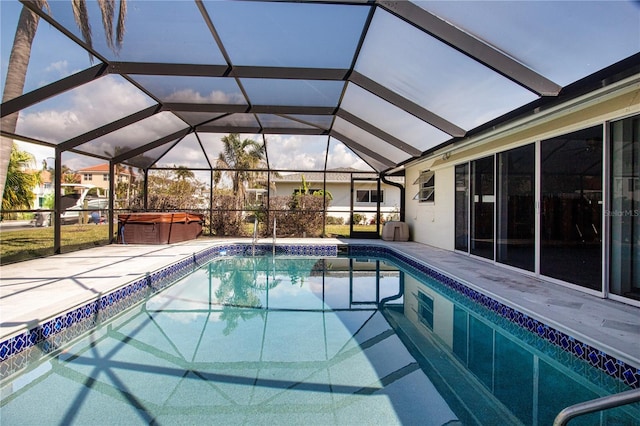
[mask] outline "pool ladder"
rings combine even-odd
[[[275,256],[276,246],[276,218],[274,215],[273,229],[273,233],[272,250],[273,256]]]
[[[552,426],[565,426],[572,418],[582,415],[617,407],[631,403],[640,402],[640,388],[636,388],[631,390],[612,395],[607,396],[588,401],[570,406],[562,410],[556,417]]]
[[[258,220],[257,216],[254,221],[254,225],[252,241],[252,256],[255,256],[255,247],[257,239]]]
[[[255,246],[257,241],[258,235],[257,231],[258,229],[258,221],[257,216],[254,221],[254,225],[252,241],[252,256],[255,256]],[[273,228],[272,251],[272,252],[275,257],[276,245],[276,229],[277,221],[275,217],[274,216]]]

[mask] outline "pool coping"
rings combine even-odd
[[[110,291],[91,298],[38,322],[36,326],[14,332],[0,340],[0,377],[7,377],[24,368],[32,357],[54,352],[64,344],[78,337],[99,323],[113,317],[152,294],[161,290],[200,266],[216,258],[249,254],[264,254],[273,250],[272,243],[253,244],[240,241],[218,241],[205,248],[120,285]],[[640,388],[640,363],[633,363],[627,355],[605,345],[590,341],[589,337],[566,327],[514,303],[487,289],[479,287],[404,250],[402,245],[396,246],[373,240],[365,242],[336,242],[278,243],[275,247],[276,254],[296,256],[322,256],[333,257],[346,250],[353,255],[366,255],[389,258],[437,280],[452,290],[577,358],[584,361],[633,388]]]

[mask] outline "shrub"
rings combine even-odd
[[[326,221],[326,225],[344,225],[344,218],[341,217],[327,216],[325,220]]]
[[[358,225],[366,221],[366,216],[358,213],[354,213],[352,217],[352,220],[354,225]]]
[[[212,207],[211,230],[212,234],[220,237],[225,236],[239,236],[243,235],[243,222],[242,211],[235,210],[236,198],[234,195],[218,195],[214,197],[214,204]],[[205,221],[205,227],[210,225]]]
[[[298,194],[290,196],[279,196],[270,198],[270,207],[277,220],[277,234],[282,236],[293,237],[317,237],[322,236],[323,230],[323,199],[312,195]]]

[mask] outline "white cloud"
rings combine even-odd
[[[152,105],[152,101],[125,80],[115,76],[107,76],[42,103],[38,108],[25,110],[19,116],[18,133],[47,142],[60,143]],[[273,168],[304,170],[320,170],[324,167],[327,143],[327,136],[303,136],[270,135],[266,138],[270,164]],[[151,118],[88,143],[87,148],[93,153],[101,155],[112,152],[114,146],[139,146],[141,141],[151,142],[176,130],[184,124],[173,115],[168,112],[157,114]],[[329,156],[329,167],[368,167],[342,144],[336,144]],[[206,166],[200,149],[188,149],[181,143],[181,149],[175,149],[167,159],[176,164]],[[229,95],[219,91],[211,92],[206,99],[194,91],[175,92],[175,100],[186,99],[201,99],[206,102],[229,102]],[[76,170],[96,163],[96,159],[68,154],[69,167]],[[52,69],[64,69],[65,63],[51,64]]]
[[[316,170],[320,170],[324,167],[326,151],[326,137],[287,136],[279,135],[270,135],[267,139],[267,147],[270,166],[274,168],[285,169]]]
[[[64,77],[70,75],[70,74],[68,69],[69,65],[68,61],[64,60],[54,62],[45,68],[45,71],[56,74],[60,77]]]
[[[121,79],[109,75],[98,80],[80,87],[74,90],[42,103],[42,107],[35,111],[29,108],[20,114],[17,127],[17,132],[40,140],[52,142],[62,142],[142,109],[150,105],[149,99],[135,88]]]
[[[208,103],[233,104],[244,102],[241,95],[232,93],[230,94],[220,91],[213,91],[206,96],[204,96],[195,90],[189,89],[185,89],[181,90],[178,90],[172,93],[165,98],[165,101],[170,102]]]
[[[370,167],[361,159],[357,156],[342,143],[339,143],[332,146],[328,156],[327,165],[328,168],[335,168],[350,167],[358,169],[370,169]]]

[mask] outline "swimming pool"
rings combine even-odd
[[[556,413],[568,404],[623,390],[626,385],[531,333],[464,294],[430,278],[412,264],[399,264],[386,256],[246,258],[220,259],[210,262],[156,294],[140,299],[136,304],[99,325],[93,333],[52,351],[55,356],[35,361],[22,374],[3,383],[1,416],[12,424],[117,423],[249,423],[388,424],[402,423],[439,424],[459,420],[466,424],[550,424]],[[607,422],[615,415],[624,424],[631,424],[638,406],[607,412]],[[582,418],[583,424],[598,424],[599,415]],[[177,265],[167,276],[189,272]]]

